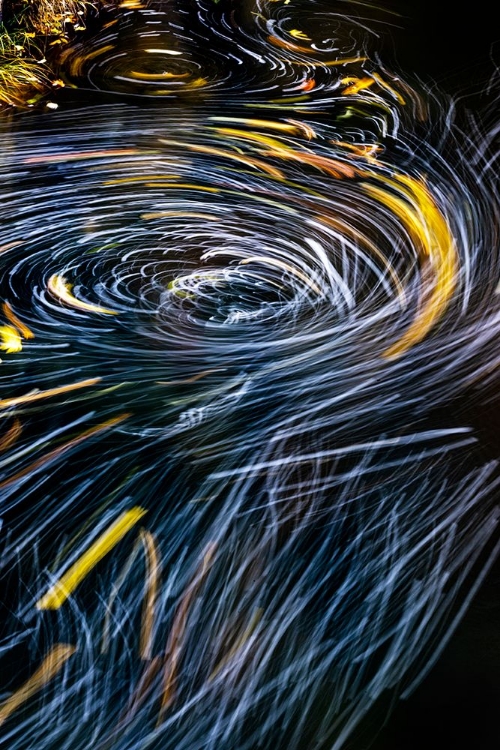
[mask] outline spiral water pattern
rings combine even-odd
[[[474,140],[439,113],[439,95],[415,90],[369,61],[362,23],[319,10],[312,28],[291,3],[258,1],[254,24],[204,2],[195,15],[167,7],[128,10],[92,41],[69,49],[63,60],[67,82],[131,97],[131,102],[71,108],[61,92],[58,112],[32,113],[1,123],[2,159],[0,449],[5,595],[0,654],[6,666],[0,728],[11,748],[195,748],[322,747],[341,749],[374,702],[388,690],[408,694],[432,665],[497,554],[496,463],[483,455],[474,427],[457,405],[464,397],[484,406],[495,385],[498,360],[498,213],[493,126]],[[220,58],[202,40],[228,39]],[[231,67],[232,42],[246,62]]]

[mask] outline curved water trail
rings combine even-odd
[[[340,750],[375,701],[388,690],[407,695],[432,665],[497,553],[496,462],[485,458],[477,432],[461,406],[467,398],[483,409],[496,385],[498,357],[498,201],[493,126],[479,123],[466,134],[453,122],[437,93],[415,88],[374,62],[367,23],[315,5],[316,18],[293,3],[257,2],[250,16],[205,4],[128,10],[86,45],[74,45],[63,57],[66,82],[115,96],[108,105],[73,108],[60,93],[59,110],[2,121],[2,162],[0,454],[4,582],[1,655],[6,667],[0,729],[11,748],[183,748],[328,747]]]

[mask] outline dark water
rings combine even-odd
[[[496,514],[498,461],[498,202],[495,167],[496,99],[490,50],[495,31],[481,10],[464,18],[451,4],[387,5],[336,3],[263,3],[276,25],[256,25],[252,3],[207,2],[163,3],[135,13],[75,44],[60,70],[69,85],[54,97],[58,110],[17,115],[2,122],[2,297],[33,334],[18,352],[2,352],[2,400],[80,383],[79,389],[2,406],[9,436],[23,431],[6,449],[2,478],[4,537],[5,698],[31,676],[53,643],[78,644],[78,650],[46,691],[11,716],[3,728],[12,748],[118,747],[197,748],[337,748],[496,747],[500,656]],[[146,512],[142,538],[135,531],[88,574],[74,595],[57,610],[34,608],[69,555],[72,562],[118,515],[138,506]],[[137,659],[144,614],[145,564],[137,551],[149,538],[162,560],[150,657]],[[437,282],[419,254],[414,225],[395,197],[425,217],[428,235],[443,233],[442,215],[459,249],[434,259]],[[182,649],[175,700],[158,721],[158,697],[167,692],[156,668],[177,628]],[[404,337],[441,282],[447,302],[433,327],[405,348]],[[303,61],[312,38],[323,62],[342,51],[353,60],[344,71]],[[368,94],[344,95],[340,78],[374,75]],[[449,265],[457,262],[461,282],[446,292]],[[184,632],[177,616],[194,589]],[[454,619],[479,584],[468,610],[455,631]],[[108,647],[102,647],[103,621],[108,623]],[[131,699],[144,699],[131,717]],[[397,176],[411,178],[404,193]],[[370,65],[355,60],[367,51]]]
[[[385,727],[372,744],[369,733],[377,733],[375,722],[367,725],[366,733],[358,746],[384,750],[403,748],[410,750],[425,747],[475,747],[488,750],[497,746],[500,740],[500,730],[495,717],[500,700],[500,601],[500,567],[497,563],[479,591],[463,621],[431,673],[408,700],[397,703],[394,712],[387,718]],[[424,79],[437,81],[442,88],[453,93],[475,92],[472,108],[480,106],[487,96],[482,82],[498,64],[498,35],[488,3],[478,3],[464,12],[453,3],[398,3],[392,4],[406,15],[405,28],[395,42],[396,55],[403,69],[414,71]],[[490,444],[492,453],[497,451],[500,415],[497,409],[480,410],[476,406],[476,420],[484,429],[485,444]]]

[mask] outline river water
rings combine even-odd
[[[4,116],[0,122],[2,175],[0,429],[3,556],[1,728],[10,748],[156,748],[160,749],[351,748],[446,747],[470,735],[470,747],[496,747],[493,704],[498,690],[497,512],[498,474],[498,228],[496,91],[487,30],[477,16],[465,24],[442,5],[437,13],[403,4],[191,1],[124,8],[64,52],[59,72],[66,85],[38,109]]]

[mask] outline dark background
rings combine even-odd
[[[386,707],[379,706],[348,750],[411,750],[461,748],[473,750],[493,750],[500,747],[500,562],[493,568],[436,666],[412,696],[407,701],[398,701],[383,730],[379,734],[378,723]],[[385,2],[371,3],[397,11],[403,15],[393,21],[401,26],[382,39],[382,57],[394,56],[402,71],[417,74],[424,82],[437,84],[446,92],[462,98],[467,107],[480,107],[486,103],[495,105],[494,97],[485,93],[486,85],[494,72],[500,56],[500,30],[494,3],[476,2],[464,5],[446,0],[403,2]],[[500,458],[500,410],[490,408],[476,414],[477,423],[483,425],[490,444],[485,447],[489,454]]]
[[[500,746],[500,724],[498,716],[500,705],[500,561],[493,568],[443,654],[430,674],[408,700],[397,702],[389,717],[388,704],[381,701],[345,750],[445,750],[497,750]],[[381,24],[380,57],[389,68],[394,60],[402,72],[416,75],[429,85],[436,85],[448,93],[464,99],[466,106],[483,106],[483,99],[491,103],[491,96],[484,93],[500,56],[500,28],[496,20],[497,4],[475,1],[462,11],[459,3],[448,0],[373,0],[366,0],[368,15],[376,18],[375,6],[385,7],[401,15],[389,17],[380,10],[380,19],[395,24],[390,31]],[[484,425],[490,444],[484,448],[490,457],[500,457],[500,410],[490,408],[476,414],[476,423]],[[339,10],[340,3],[332,0],[332,8]],[[350,11],[348,2],[344,2],[346,13]],[[359,5],[360,15],[365,10]]]
[[[426,82],[434,82],[454,93],[471,88],[477,89],[493,72],[500,59],[500,31],[495,4],[481,0],[463,6],[450,0],[341,0],[331,0],[332,10],[358,15],[367,19],[367,26],[375,28],[380,38],[374,41],[373,48],[379,50],[382,62],[388,65],[396,61],[401,70],[408,74],[415,73]]]

